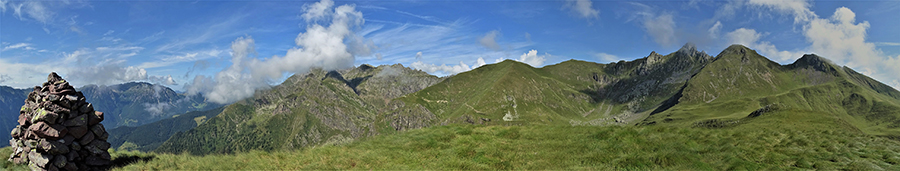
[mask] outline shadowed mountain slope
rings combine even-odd
[[[213,118],[223,111],[222,107],[205,111],[194,111],[178,115],[151,123],[135,127],[124,126],[109,130],[109,137],[108,141],[113,149],[126,150],[151,151],[155,149],[177,132],[184,132],[196,127],[205,122],[210,118]]]
[[[11,87],[5,86],[0,86],[0,130],[8,131],[13,129],[18,125],[17,121],[20,113],[21,107],[25,104],[25,100],[32,89],[16,89]],[[8,140],[12,138],[9,134],[3,132],[0,136],[0,140]],[[0,147],[9,146],[9,143],[0,143]]]

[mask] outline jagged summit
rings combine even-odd
[[[676,54],[682,54],[686,56],[689,56],[694,57],[700,59],[707,59],[713,57],[709,55],[704,51],[698,51],[696,45],[692,43],[688,42],[682,48],[677,51],[676,50]]]
[[[680,48],[677,52],[678,53],[682,53],[691,54],[697,52],[698,52],[695,44],[688,42]]]

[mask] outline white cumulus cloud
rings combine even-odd
[[[414,68],[430,73],[442,72],[446,74],[450,74],[450,75],[459,73],[471,70],[471,68],[466,64],[461,61],[456,65],[450,65],[442,64],[444,65],[427,64],[420,61],[416,61],[411,64],[411,67]]]
[[[785,51],[779,50],[776,46],[771,43],[767,41],[760,41],[761,37],[763,37],[769,33],[759,33],[753,29],[744,28],[740,28],[725,34],[725,38],[728,42],[728,44],[741,44],[750,48],[756,50],[763,55],[772,58],[774,57],[775,60],[783,62],[791,62],[801,57],[805,53],[796,51]]]
[[[653,37],[654,41],[664,46],[668,46],[676,44],[675,27],[675,23],[671,14],[663,14],[656,16],[648,16],[644,19],[643,24],[644,29]]]
[[[202,75],[195,77],[191,83],[185,85],[185,89],[191,94],[203,93],[211,101],[224,104],[252,96],[256,90],[268,87],[276,80],[281,78],[287,73],[306,73],[312,68],[321,68],[325,70],[332,70],[350,68],[355,61],[355,57],[350,51],[345,41],[355,36],[353,29],[364,23],[363,14],[356,10],[354,5],[343,5],[332,8],[334,4],[329,0],[323,0],[310,5],[303,6],[304,14],[300,15],[308,22],[305,33],[300,33],[295,39],[296,47],[289,49],[284,56],[275,56],[264,59],[256,59],[255,42],[251,37],[240,37],[232,43],[232,65],[211,77]],[[324,26],[319,21],[329,21]]]
[[[642,28],[653,40],[655,42],[663,46],[671,46],[677,44],[678,42],[675,32],[676,24],[674,17],[671,13],[663,12],[659,12],[659,10],[654,7],[636,2],[630,2],[630,4],[636,7],[635,11],[628,20],[628,22],[636,20],[639,21]]]
[[[551,55],[545,53],[545,55],[538,55],[538,54],[537,50],[531,50],[521,55],[518,61],[528,64],[534,67],[539,67],[543,65],[546,60],[546,57]]]
[[[498,51],[502,49],[500,46],[496,41],[497,36],[499,35],[499,31],[495,30],[489,32],[479,39],[479,43],[483,46],[492,50]]]
[[[599,17],[599,15],[600,11],[592,7],[592,1],[590,0],[566,0],[566,2],[564,8],[569,9],[574,12],[580,17],[586,18],[589,19],[594,19]]]
[[[602,61],[607,62],[614,62],[620,60],[621,58],[615,55],[604,53],[599,53],[595,54],[595,56]]]

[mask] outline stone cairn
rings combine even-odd
[[[94,110],[91,104],[86,102],[82,93],[77,91],[67,82],[55,73],[51,73],[42,87],[36,87],[28,96],[25,104],[21,109],[18,121],[19,125],[10,132],[13,138],[9,141],[14,151],[8,160],[17,164],[27,164],[33,170],[67,170],[71,171],[80,170],[102,170],[110,164],[111,157],[107,150],[111,145],[106,141],[109,135],[101,123],[104,113]]]

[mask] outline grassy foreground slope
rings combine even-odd
[[[538,125],[520,126],[490,126],[460,125],[438,126],[364,138],[349,144],[329,145],[294,150],[252,151],[226,155],[220,154],[197,156],[186,154],[165,154],[130,152],[114,152],[115,170],[247,170],[356,169],[360,170],[379,169],[399,170],[420,169],[480,169],[484,170],[503,169],[529,170],[554,169],[617,170],[784,170],[807,169],[830,170],[900,170],[900,142],[882,137],[863,134],[858,131],[831,126],[841,121],[806,112],[782,110],[768,113],[766,117],[757,117],[745,120],[744,124],[718,129],[692,127],[646,126],[617,126],[601,127]],[[23,165],[14,165],[2,160],[0,167],[8,170],[25,169]],[[2,148],[0,156],[9,154],[10,148]],[[806,125],[791,124],[795,120]]]
[[[113,170],[288,170],[311,169],[467,169],[529,169],[650,170],[771,170],[812,169],[827,170],[900,170],[900,142],[881,137],[862,134],[858,131],[829,127],[839,121],[828,118],[815,117],[815,113],[792,111],[770,112],[766,117],[753,118],[738,126],[720,129],[658,126],[621,126],[599,127],[538,125],[522,126],[484,126],[462,125],[438,126],[370,137],[349,144],[339,145],[325,145],[314,148],[268,152],[254,151],[229,155],[218,154],[201,156],[166,154],[128,154],[139,156],[153,156],[152,160],[141,160]],[[798,126],[785,121],[798,119],[811,126]]]

